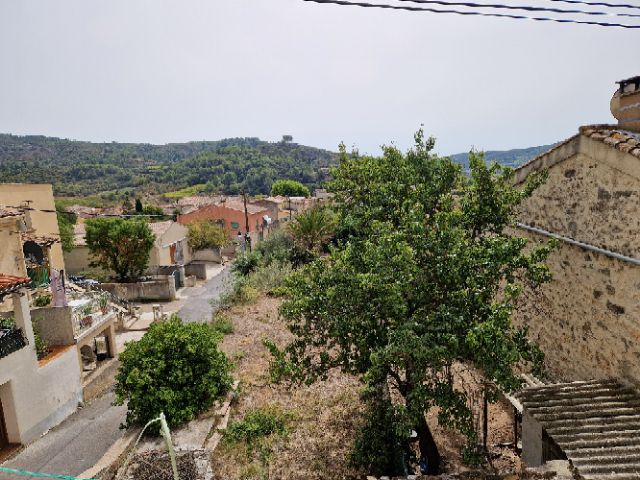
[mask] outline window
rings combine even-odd
[[[237,222],[231,222],[231,228],[234,229],[238,229],[239,227],[239,223]]]

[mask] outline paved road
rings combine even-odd
[[[73,476],[77,476],[89,468],[93,467],[115,441],[124,435],[124,430],[119,429],[119,425],[124,422],[126,414],[126,406],[111,406],[115,397],[112,391],[108,393],[79,410],[45,435],[27,447],[15,457],[2,465],[4,467],[39,472]],[[20,478],[35,478],[33,477],[19,477],[12,474],[0,473],[0,480],[16,480]]]
[[[201,286],[185,288],[181,295],[189,298],[178,312],[178,315],[186,322],[191,322],[206,323],[210,321],[214,310],[211,302],[219,299],[220,295],[231,288],[231,275],[230,266],[226,266],[222,271]]]

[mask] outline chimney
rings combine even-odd
[[[618,120],[618,126],[622,129],[635,132],[640,132],[640,75],[629,79],[617,82],[619,87],[612,97],[610,106],[612,115]]]

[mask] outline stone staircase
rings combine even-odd
[[[565,453],[580,475],[586,480],[640,480],[640,393],[632,386],[623,384],[617,380],[597,380],[538,386],[526,388],[517,395],[524,409],[543,426],[547,433]]]

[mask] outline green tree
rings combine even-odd
[[[127,425],[144,424],[163,412],[172,427],[193,419],[201,412],[210,407],[216,399],[227,392],[231,385],[230,364],[224,353],[217,348],[222,337],[210,325],[194,323],[183,324],[176,315],[168,320],[153,324],[139,341],[127,343],[125,350],[119,357],[121,364],[116,379],[115,391],[117,404],[127,404]]]
[[[189,224],[187,237],[189,245],[194,251],[213,248],[214,249],[223,247],[229,243],[229,239],[227,234],[223,228],[217,223],[211,220],[201,220]]]
[[[395,444],[402,444],[412,428],[418,433],[421,456],[428,461],[428,474],[438,473],[441,458],[424,416],[428,410],[439,406],[439,420],[446,426],[457,428],[475,444],[472,416],[465,393],[455,388],[450,368],[455,362],[464,362],[479,369],[498,387],[510,392],[520,385],[516,366],[542,367],[541,351],[527,339],[527,330],[511,324],[513,305],[523,288],[534,288],[551,277],[544,262],[552,246],[533,246],[511,233],[517,205],[542,181],[542,176],[534,177],[522,191],[511,187],[512,172],[495,165],[487,167],[482,156],[471,152],[471,176],[463,176],[459,165],[431,153],[435,141],[417,133],[415,148],[404,154],[394,147],[384,147],[382,158],[346,154],[342,146],[340,164],[333,172],[332,191],[336,194],[335,203],[348,233],[328,257],[321,257],[292,275],[288,282],[288,299],[280,309],[295,339],[282,350],[268,343],[274,355],[272,374],[310,383],[325,378],[332,367],[359,377],[379,404],[387,405],[384,416],[391,418]],[[395,465],[399,462],[379,460],[395,450],[386,448],[376,452],[359,452],[361,463],[376,457],[379,465]],[[387,439],[366,442],[366,448],[389,444]]]
[[[57,220],[62,248],[66,252],[70,252],[74,247],[74,226],[77,220],[77,216],[74,214],[66,211],[62,205],[56,204],[56,210]]]
[[[308,188],[300,182],[293,180],[278,180],[272,183],[271,194],[274,196],[288,196],[308,197],[310,196],[310,192]]]
[[[155,240],[155,236],[145,221],[138,219],[106,218],[95,218],[86,221],[86,242],[92,256],[91,266],[114,271],[121,282],[134,281],[144,272],[148,264],[151,250]]]
[[[294,240],[294,244],[298,247],[312,254],[318,254],[324,246],[326,246],[336,232],[337,218],[334,212],[325,207],[314,207],[298,214],[288,226],[289,231]]]

